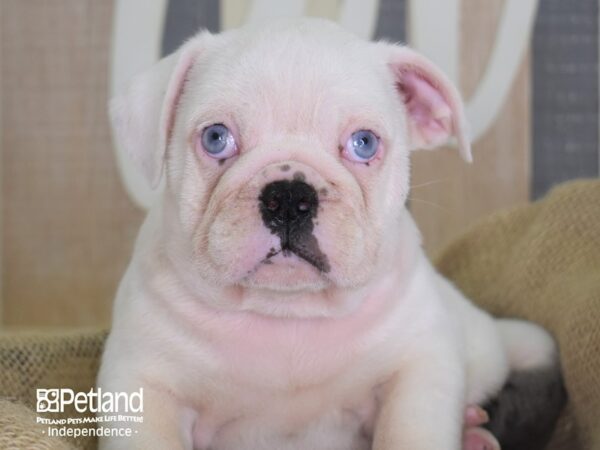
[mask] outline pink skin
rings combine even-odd
[[[405,100],[409,114],[412,116],[415,123],[421,132],[426,142],[433,142],[442,141],[446,139],[452,126],[451,123],[452,112],[445,99],[440,92],[429,83],[414,72],[409,72],[404,75],[401,89],[405,92]]]
[[[465,427],[463,435],[463,450],[500,450],[500,445],[493,435],[488,431],[480,427],[482,425],[488,422],[489,418],[486,412],[478,406],[469,405],[466,409],[464,418],[465,422]]]

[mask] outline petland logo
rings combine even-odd
[[[88,392],[75,392],[71,389],[67,388],[61,388],[57,389],[37,389],[37,413],[64,413],[66,405],[73,405],[76,411],[80,413],[143,413],[143,388],[140,388],[138,392],[126,393],[128,392],[104,392],[99,388],[95,389],[93,388]]]

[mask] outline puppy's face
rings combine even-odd
[[[275,24],[266,29],[243,29],[216,36],[202,34],[187,43],[177,54],[134,84],[129,94],[116,100],[112,115],[126,147],[138,148],[137,157],[155,182],[166,171],[165,245],[187,274],[214,285],[266,292],[301,293],[358,287],[371,279],[382,255],[412,236],[402,236],[396,232],[409,187],[409,150],[418,147],[432,147],[456,133],[468,158],[469,150],[464,137],[460,99],[444,77],[428,62],[407,48],[364,42],[322,20]]]

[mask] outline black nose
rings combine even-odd
[[[263,188],[259,197],[259,209],[265,226],[280,238],[282,255],[287,256],[293,253],[311,264],[322,272],[329,272],[330,268],[327,256],[321,251],[317,239],[312,233],[314,228],[313,219],[317,216],[318,206],[318,194],[312,186],[298,179],[292,180],[281,180],[269,183]],[[275,255],[273,248],[267,255],[266,260]]]
[[[318,205],[318,197],[314,188],[305,182],[298,180],[279,180],[267,184],[263,189],[259,197],[259,207],[265,226],[278,234],[285,230],[286,234],[301,231],[312,231],[312,218],[316,216]]]

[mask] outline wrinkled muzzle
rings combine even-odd
[[[347,192],[333,180],[329,180],[318,171],[305,163],[289,160],[269,164],[259,169],[249,180],[226,199],[218,201],[220,208],[216,213],[208,232],[208,253],[220,272],[232,281],[278,289],[293,289],[322,287],[325,279],[342,276],[347,277],[353,265],[360,264],[365,256],[364,237],[365,219],[354,205],[358,203],[353,192]]]

